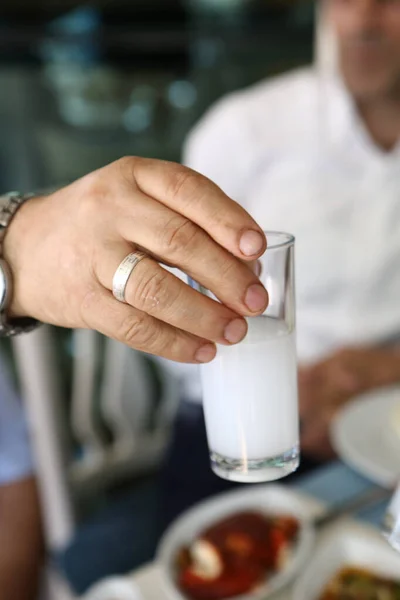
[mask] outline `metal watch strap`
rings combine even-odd
[[[8,318],[4,311],[0,313],[0,338],[11,337],[21,334],[30,332],[37,328],[41,323],[35,319],[28,317],[21,317],[13,319]]]
[[[0,197],[2,201],[0,207],[0,254],[2,255],[3,244],[4,238],[6,234],[7,228],[16,212],[25,201],[33,197],[33,194],[25,195],[18,192],[10,192]]]
[[[22,194],[18,192],[10,192],[0,197],[0,256],[3,256],[3,244],[7,229],[12,219],[22,204],[27,200],[33,197],[35,194]],[[10,337],[19,334],[31,331],[41,324],[35,319],[27,317],[11,319],[7,317],[6,310],[0,311],[0,337]]]

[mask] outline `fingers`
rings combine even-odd
[[[356,394],[357,392],[362,390],[362,379],[360,376],[360,374],[350,368],[349,369],[349,365],[338,363],[332,371],[331,376],[331,380],[332,384],[335,388],[339,392],[351,394]]]
[[[145,258],[138,263],[133,270],[128,280],[125,292],[125,300],[133,307],[175,327],[205,339],[224,344],[236,343],[243,339],[247,332],[247,324],[245,320],[229,309],[194,290],[150,258]],[[113,276],[120,263],[131,250],[128,246],[119,246],[113,249],[108,247],[98,267],[98,275],[100,283],[110,290]]]
[[[167,263],[178,267],[215,294],[220,301],[239,314],[252,315],[263,312],[268,304],[268,295],[254,271],[212,240],[205,231],[185,217],[176,213],[150,197],[137,192],[131,217],[120,218],[118,225],[121,236],[126,240],[133,242]]]
[[[82,311],[85,322],[88,328],[94,329],[135,349],[179,362],[194,363],[203,363],[211,361],[216,355],[216,347],[208,341],[179,330],[143,312],[115,300],[110,292],[102,288],[99,283],[98,289],[94,289],[91,293],[86,296]]]
[[[154,161],[149,159],[127,158],[125,164],[125,169],[128,175],[145,194],[154,198],[195,223],[204,230],[219,244],[231,253],[243,259],[256,258],[264,252],[266,247],[266,239],[261,229],[242,207],[229,198],[212,182],[194,171],[180,165],[163,161]]]
[[[314,414],[310,415],[302,422],[301,437],[301,448],[304,454],[320,459],[332,459],[335,455],[330,440],[330,425],[336,413],[337,408],[329,406],[321,410],[315,410]]]

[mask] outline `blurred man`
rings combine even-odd
[[[400,351],[394,342],[400,338],[400,90],[400,2],[396,0],[327,0],[323,8],[337,43],[337,66],[334,72],[319,68],[304,69],[269,80],[224,99],[208,113],[189,138],[185,155],[186,163],[212,179],[248,210],[262,227],[293,232],[298,240],[296,249],[299,373],[303,455],[320,461],[334,456],[328,436],[329,424],[338,407],[359,393],[400,381]],[[191,416],[182,417],[177,438],[182,441],[170,451],[175,458],[185,454],[182,439],[194,446],[195,410],[187,402],[182,409]],[[200,400],[200,388],[187,376],[184,393],[188,399]],[[169,483],[179,487],[177,469],[170,468]],[[202,496],[217,488],[208,479],[208,492],[203,481]],[[188,503],[194,499],[193,488],[186,490]],[[205,447],[204,433],[197,434]]]
[[[14,391],[3,366],[0,361],[0,595],[2,600],[37,600],[39,578],[43,559],[43,545],[39,504],[35,481],[32,475],[32,465],[24,419],[20,402]]]

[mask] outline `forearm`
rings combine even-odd
[[[372,358],[369,367],[371,380],[377,387],[387,385],[395,384],[400,382],[400,346],[398,345],[391,347],[386,347],[379,350],[376,359]]]
[[[0,487],[0,580],[1,600],[36,600],[44,553],[38,496],[34,479],[25,479],[25,480]]]

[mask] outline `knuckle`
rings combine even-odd
[[[167,286],[168,274],[162,269],[158,267],[149,274],[144,276],[136,285],[132,292],[132,303],[134,306],[153,309],[160,305],[162,305],[165,309],[165,302],[167,294]]]
[[[204,194],[203,190],[204,182],[207,180],[194,171],[180,165],[176,165],[175,169],[171,170],[167,191],[167,195],[173,200],[179,200],[179,203],[190,203],[199,193]]]
[[[111,165],[115,167],[121,173],[124,178],[128,178],[130,181],[134,181],[135,177],[134,176],[134,170],[137,164],[137,159],[133,156],[126,156],[119,158],[116,162]]]
[[[151,320],[144,314],[136,314],[127,319],[125,319],[121,326],[120,335],[120,339],[129,346],[143,348],[147,351],[151,351],[158,334],[156,323]]]
[[[222,258],[219,267],[219,272],[222,278],[227,281],[234,281],[240,293],[240,286],[246,287],[249,283],[251,279],[255,279],[252,273],[248,268],[241,264],[238,260],[231,256],[227,255]]]
[[[91,221],[98,214],[99,210],[103,210],[108,205],[109,197],[109,186],[106,179],[102,177],[100,173],[93,172],[88,175],[81,181],[79,199],[79,211],[86,223]]]
[[[135,164],[136,158],[130,155],[126,155],[117,159],[116,164],[121,168],[133,168],[131,167]]]
[[[174,328],[168,341],[168,350],[169,354],[173,360],[182,361],[187,361],[194,353],[194,349],[190,346],[195,345],[190,343],[187,337]]]
[[[166,227],[163,232],[162,246],[171,254],[175,254],[181,252],[182,248],[187,248],[194,245],[198,238],[202,237],[202,233],[199,227],[189,220],[183,217],[174,217]]]
[[[106,212],[109,217],[111,212],[122,208],[124,205],[125,190],[128,183],[130,188],[135,185],[135,177],[134,172],[137,160],[135,157],[126,156],[102,168],[87,175],[79,181],[79,209],[82,215],[86,219],[97,217],[100,212],[103,218]]]

